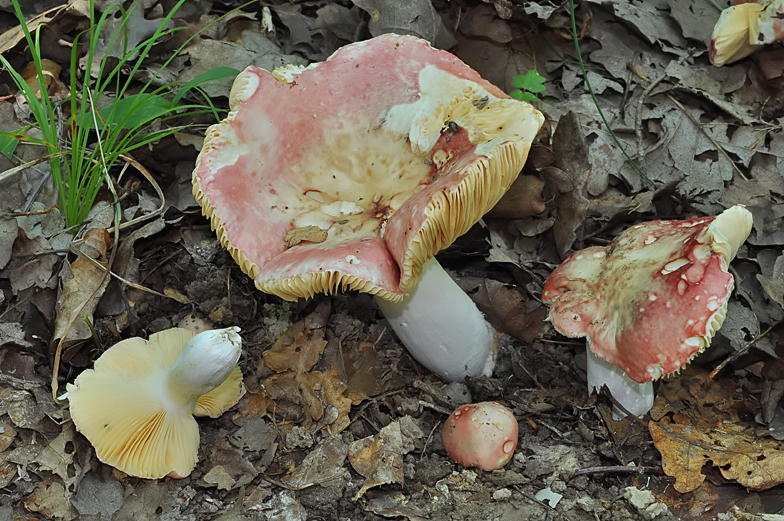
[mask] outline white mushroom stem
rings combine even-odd
[[[434,258],[424,264],[419,281],[408,297],[397,304],[376,297],[376,302],[400,340],[418,362],[448,382],[461,381],[467,376],[490,375],[494,366],[496,346],[496,337],[493,329],[472,301]]]
[[[631,413],[637,416],[645,415],[653,406],[654,396],[652,382],[639,383],[629,378],[623,370],[615,365],[603,360],[593,353],[589,344],[586,348],[587,356],[587,378],[589,393],[596,389],[597,393],[602,386],[606,384],[613,397]],[[615,407],[613,414],[616,419],[627,416]]]
[[[206,331],[198,334],[185,343],[173,364],[161,380],[161,393],[169,409],[192,413],[199,398],[213,390],[226,380],[234,370],[241,354],[241,339],[238,326],[224,329]]]

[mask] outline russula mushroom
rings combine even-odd
[[[513,100],[451,54],[432,48],[426,41],[409,36],[388,34],[341,48],[326,61],[305,67],[285,67],[269,72],[250,66],[237,77],[231,90],[229,117],[209,129],[193,175],[194,195],[219,238],[258,289],[291,300],[348,289],[375,294],[394,329],[416,360],[449,381],[475,376],[492,367],[491,348],[495,342],[494,333],[476,307],[432,257],[475,224],[502,196],[521,171],[531,143],[543,122],[543,116],[529,104]]]
[[[716,66],[720,66],[737,61],[751,54],[765,45],[784,39],[784,0],[737,3],[723,10],[714,28],[711,41],[709,54],[711,62]]]
[[[518,422],[510,410],[498,402],[482,402],[461,406],[452,413],[444,424],[442,430],[442,442],[450,458],[461,465],[468,467],[474,466],[486,471],[501,469],[509,462],[513,455],[518,443]]]
[[[545,283],[542,299],[551,305],[548,319],[558,331],[568,337],[587,337],[589,391],[606,383],[615,399],[634,415],[646,414],[653,404],[652,381],[680,369],[709,345],[713,336],[723,323],[734,280],[727,267],[751,231],[752,215],[744,206],[736,205],[716,216],[672,221],[650,221],[632,226],[620,234],[606,247],[592,247],[573,253],[550,276]]]
[[[241,340],[238,326],[196,334],[186,329],[174,328],[154,334],[147,340],[135,337],[121,341],[107,350],[95,361],[94,369],[83,371],[67,389],[71,417],[76,427],[94,446],[98,459],[130,475],[143,478],[186,477],[194,468],[198,460],[199,431],[194,416],[217,417],[235,404],[245,392],[241,372],[237,364],[241,351]]]

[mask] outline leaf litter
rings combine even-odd
[[[651,187],[627,161],[599,116],[575,57],[568,8],[544,2],[358,2],[319,0],[245,8],[197,35],[163,74],[186,83],[222,65],[239,70],[252,63],[265,68],[323,60],[342,45],[391,31],[415,34],[453,52],[508,93],[533,69],[545,80],[537,105],[550,119],[532,150],[527,167],[500,207],[442,256],[503,337],[494,376],[461,383],[460,401],[500,400],[512,408],[520,424],[521,447],[508,468],[491,474],[458,467],[445,457],[438,426],[458,403],[399,346],[364,295],[348,295],[291,304],[258,292],[220,247],[190,196],[190,172],[208,117],[193,117],[188,128],[135,154],[165,189],[165,216],[121,236],[112,271],[135,286],[108,278],[91,298],[107,264],[113,214],[109,191],[100,194],[91,229],[75,237],[64,229],[45,163],[0,180],[0,500],[0,516],[53,519],[373,519],[377,516],[417,519],[479,518],[644,519],[766,519],[784,509],[775,492],[784,479],[779,470],[784,429],[784,370],[780,357],[784,350],[784,138],[781,131],[780,49],[769,48],[729,67],[710,67],[705,46],[720,11],[714,3],[689,0],[588,0],[576,5],[578,35],[590,82],[614,134],[656,187]],[[680,375],[660,383],[650,421],[615,420],[605,396],[586,396],[584,345],[554,335],[539,299],[543,281],[566,254],[585,246],[605,243],[634,222],[714,214],[738,202],[754,214],[754,232],[735,260],[736,288],[725,323],[712,348]],[[199,464],[188,479],[144,482],[102,465],[46,389],[52,371],[49,348],[77,308],[82,316],[68,334],[74,348],[61,364],[61,386],[118,339],[163,330],[195,316],[219,327],[242,326],[245,348],[242,366],[248,393],[229,415],[203,422]],[[47,41],[46,88],[53,93],[68,85],[68,46],[86,17],[86,1],[33,12],[29,24],[50,27],[60,38]],[[145,192],[143,175],[117,173],[125,221],[157,210],[163,201]],[[172,21],[194,34],[221,14],[210,1],[185,7]],[[131,44],[157,28],[167,6],[146,0],[127,36]],[[0,129],[16,132],[26,113],[9,84],[0,111]],[[0,50],[23,70],[27,61],[18,27],[0,35]],[[180,36],[177,32],[158,43],[143,70],[155,71]],[[224,110],[231,77],[206,85],[202,91]],[[41,150],[21,142],[2,170],[40,156]],[[99,52],[118,55],[107,24]],[[710,372],[727,359],[731,363],[711,378]]]

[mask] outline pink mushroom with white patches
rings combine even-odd
[[[450,382],[491,370],[496,336],[481,313],[432,257],[475,224],[502,196],[521,171],[530,146],[544,120],[542,114],[529,104],[513,100],[455,57],[414,37],[389,34],[341,48],[326,61],[305,67],[288,67],[269,72],[250,66],[236,78],[231,92],[229,117],[209,129],[193,175],[194,194],[221,241],[258,289],[291,300],[349,289],[373,294],[400,339],[418,361]]]
[[[587,337],[589,391],[607,384],[614,397],[633,415],[647,414],[653,403],[652,381],[680,369],[709,345],[713,336],[723,323],[734,280],[727,267],[751,231],[752,215],[744,206],[736,205],[717,216],[678,221],[653,221],[635,225],[621,233],[606,247],[592,247],[573,253],[550,275],[543,289],[543,300],[551,305],[548,318],[557,330],[568,337]]]
[[[508,408],[497,402],[482,402],[462,406],[455,410],[446,421],[442,429],[442,442],[451,459],[466,467],[478,467],[483,470],[490,471],[503,468],[512,458],[518,442],[518,423],[512,412]]]

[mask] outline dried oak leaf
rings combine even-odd
[[[327,343],[324,339],[324,329],[307,329],[303,320],[295,324],[280,337],[270,349],[264,352],[262,356],[266,366],[274,371],[279,373],[287,371],[306,372],[312,369],[318,361]]]
[[[708,429],[701,425],[671,423],[668,417],[657,423],[653,421],[649,422],[649,428],[655,445],[662,455],[662,466],[666,474],[677,479],[674,488],[683,494],[699,488],[706,476],[700,472],[702,468],[708,461],[718,468],[725,479],[734,480],[751,490],[763,490],[784,483],[784,443],[770,439],[758,439],[750,430],[739,424],[721,422]]]
[[[66,342],[81,340],[93,337],[87,322],[80,317],[86,317],[92,324],[94,311],[110,280],[103,270],[94,263],[80,256],[69,266],[73,277],[64,283],[62,291],[57,303],[57,316],[55,324],[54,340],[61,338],[67,331]],[[89,255],[100,265],[106,267],[108,263],[106,253],[111,244],[112,240],[108,231],[102,228],[93,228],[87,232],[84,238],[82,251]],[[76,319],[72,321],[73,315],[79,315]]]
[[[488,321],[498,330],[530,343],[538,333],[547,315],[547,309],[539,303],[531,299],[527,299],[523,293],[513,287],[492,279],[484,279],[473,277],[464,277],[458,282],[462,289],[467,292],[476,305],[486,316]]]
[[[404,449],[400,426],[398,422],[391,422],[374,436],[361,439],[354,442],[349,446],[348,453],[349,460],[354,470],[366,478],[362,486],[352,500],[356,501],[361,498],[369,488],[391,483],[404,484],[403,459]]]
[[[520,175],[512,184],[509,189],[495,206],[486,214],[488,217],[509,218],[518,219],[539,214],[545,211],[546,205],[542,198],[542,190],[544,186],[544,182],[539,177],[531,175]]]

